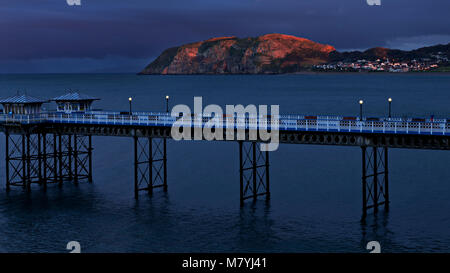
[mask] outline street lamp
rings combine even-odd
[[[388,98],[389,108],[389,116],[387,117],[391,118],[391,110],[392,100],[393,102],[392,98]]]
[[[167,94],[165,98],[166,100],[166,111],[168,114],[169,110],[169,97]]]
[[[130,97],[128,98],[129,102],[129,115],[132,115],[132,97]]]
[[[361,122],[363,118],[363,105],[364,101],[363,100],[359,100],[360,108],[360,118]]]

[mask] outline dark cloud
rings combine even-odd
[[[156,56],[165,48],[217,36],[232,35],[243,37],[277,32],[306,37],[319,42],[331,44],[339,49],[368,48],[375,46],[388,46],[401,47],[405,44],[419,46],[439,37],[443,41],[450,35],[448,10],[450,10],[450,0],[382,0],[382,6],[378,7],[368,6],[365,0],[232,0],[225,1],[207,0],[167,0],[163,1],[145,0],[82,0],[82,7],[69,7],[64,0],[43,0],[39,1],[19,0],[0,0],[0,72],[5,71],[4,65],[20,65],[28,61],[47,60],[64,59],[84,59],[95,60],[110,65],[111,60],[137,60],[150,59]],[[408,43],[408,39],[412,39],[413,43]]]

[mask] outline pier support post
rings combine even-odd
[[[88,166],[88,176],[89,174],[88,181],[90,183],[92,183],[93,179],[92,170],[92,150],[93,152],[92,143],[92,137],[90,134],[88,137],[88,161],[89,159]]]
[[[75,163],[74,162],[76,159],[74,155],[74,149],[75,143],[71,140],[73,139],[72,135],[68,135],[58,134],[58,142],[57,146],[58,150],[58,164],[59,180],[59,184],[61,187],[64,181],[74,181],[74,167]]]
[[[162,187],[164,191],[167,191],[167,146],[166,139],[164,138],[140,137],[134,136],[134,190],[135,198],[138,199],[139,195],[139,191],[147,191],[148,194],[152,194],[154,188]]]
[[[73,135],[73,150],[72,154],[73,160],[72,158],[73,164],[73,180],[75,184],[82,180],[87,180],[88,182],[92,182],[92,143],[91,136]]]
[[[6,140],[5,158],[6,164],[6,190],[9,191],[12,186],[19,186],[30,192],[32,183],[37,183],[46,189],[48,183],[57,183],[62,186],[63,181],[73,179],[75,183],[83,179],[87,179],[90,183],[92,180],[92,145],[91,136],[73,136],[73,143],[72,136],[68,135],[24,132],[23,134],[11,134],[7,131],[5,132]]]
[[[366,216],[369,209],[373,209],[374,213],[377,213],[379,206],[384,205],[386,211],[389,207],[388,163],[388,147],[372,147],[362,146],[362,195],[363,199],[362,206],[363,218]]]
[[[62,186],[63,180],[63,160],[62,143],[62,138],[61,134],[58,134],[58,174],[59,186]]]
[[[10,174],[9,170],[10,164],[10,160],[9,143],[9,135],[8,131],[5,131],[6,143],[5,152],[5,156],[6,168],[5,172],[6,176],[6,190],[9,191],[10,191]]]
[[[253,142],[249,142],[239,141],[239,153],[240,171],[239,169],[240,177],[240,204],[243,205],[245,200],[251,198],[255,201],[258,196],[266,196],[266,200],[270,199],[269,169],[269,156],[268,152],[261,152],[259,143]]]
[[[48,168],[47,163],[48,165],[47,158],[48,155],[47,150],[47,135],[48,134],[44,133],[42,135],[42,150],[41,157],[42,155],[41,163],[40,163],[42,167],[42,178],[41,182],[45,191],[47,188],[47,170]]]
[[[6,165],[6,190],[9,191],[12,186],[19,186],[29,191],[32,183],[41,183],[42,175],[42,153],[40,140],[42,140],[38,134],[31,134],[27,132],[22,134],[11,134],[7,132],[5,133],[6,139],[5,155]]]
[[[26,134],[26,151],[25,155],[26,165],[26,187],[27,191],[31,191],[31,159],[30,148],[31,150],[30,143],[30,133]]]

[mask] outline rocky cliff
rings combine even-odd
[[[161,55],[144,69],[140,74],[258,74],[289,73],[302,71],[314,65],[325,63],[329,61],[330,53],[335,51],[334,47],[313,42],[307,39],[287,35],[277,34],[269,34],[263,36],[252,38],[223,37],[210,39],[205,41],[193,43],[165,50]]]

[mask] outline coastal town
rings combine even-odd
[[[359,60],[346,60],[313,66],[313,70],[318,71],[354,72],[389,72],[394,73],[417,72],[434,71],[442,67],[449,67],[449,59],[447,55],[441,51],[436,54],[432,54],[428,57],[409,60],[400,60],[385,58],[379,58],[375,60],[357,59]]]

